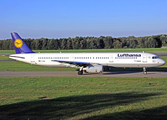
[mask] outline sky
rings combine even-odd
[[[96,37],[103,36],[122,37],[135,36],[135,37],[156,35],[161,34],[167,34],[167,0],[0,0],[0,40],[7,39],[11,39],[10,33],[15,32],[19,33],[22,38],[42,38],[40,37],[49,38],[66,38],[70,37],[73,38],[77,36],[82,37],[92,36]]]

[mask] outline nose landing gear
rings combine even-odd
[[[143,74],[146,75],[147,73],[146,69],[147,68],[143,67]]]

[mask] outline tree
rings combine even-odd
[[[41,50],[43,45],[42,46],[43,42],[42,44],[43,41],[39,39],[35,40],[36,42],[36,47],[35,45],[36,50]]]
[[[10,44],[10,40],[12,39],[8,39],[3,41],[2,50],[10,50],[10,46],[9,48]]]
[[[9,48],[10,50],[14,50],[13,40],[10,40],[9,44]]]
[[[87,47],[87,43],[86,39],[83,38],[80,42],[80,49],[86,49]]]
[[[80,47],[80,41],[78,36],[76,36],[76,37],[72,39],[72,48],[75,49],[79,49]]]
[[[98,50],[99,49],[103,49],[104,47],[104,43],[103,39],[98,38],[96,39],[97,45]]]
[[[48,39],[46,38],[41,38],[42,40],[42,50],[48,50]]]
[[[31,41],[33,41],[29,38],[27,39],[23,39],[25,43],[26,43],[28,47],[30,47],[31,50]]]
[[[115,40],[113,44],[114,48],[122,48],[122,44],[119,40],[116,40],[116,42]]]
[[[0,42],[0,50],[2,50],[3,41],[1,39]]]
[[[49,39],[48,42],[48,49],[50,50],[54,50],[55,44],[55,39]]]
[[[97,49],[98,48],[97,45],[97,41],[95,39],[91,39],[93,40],[90,40],[90,49]]]
[[[61,49],[64,49],[62,50],[67,49],[66,45],[67,47],[67,38],[66,40],[65,38],[61,40]]]
[[[136,48],[138,44],[137,40],[130,40],[130,43],[129,48]]]
[[[164,35],[160,37],[160,41],[162,42],[162,46],[167,46],[167,36]]]
[[[158,47],[158,43],[155,38],[155,37],[152,36],[148,38],[147,43],[147,47],[150,48],[156,48],[157,45]]]
[[[146,48],[145,43],[145,39],[142,37],[141,36],[138,40],[138,48]]]
[[[118,37],[120,38],[116,38],[120,41],[121,41],[122,45],[122,48],[127,48],[127,42],[126,37]]]
[[[127,44],[125,45],[129,48],[134,48],[137,46],[137,42],[133,40],[135,40],[135,37],[134,36],[130,36],[126,38]],[[135,44],[135,47],[134,46]]]
[[[36,50],[36,43],[34,39],[32,39],[31,42],[31,47],[29,47],[33,50]]]
[[[102,49],[121,48],[158,48],[163,46],[167,46],[167,35],[163,34],[162,35],[150,36],[140,37],[136,38],[133,36],[126,37],[112,38],[111,36],[103,37],[105,36],[95,37],[88,37],[90,36],[84,37],[80,37],[76,36],[75,38],[70,38],[70,37],[66,39],[67,38],[53,39],[42,38],[38,39],[33,39],[27,38],[29,39],[24,39],[25,43],[31,48],[29,49],[40,50],[42,49],[45,50],[51,49],[49,50],[58,49]],[[0,43],[0,49],[5,50],[12,50],[14,49],[13,42],[11,39],[6,39],[8,40],[1,40]]]
[[[108,49],[113,48],[113,38],[109,36],[104,38],[104,43],[105,47],[103,48]]]

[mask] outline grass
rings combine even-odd
[[[61,51],[63,53],[71,53],[75,52],[73,53],[82,52],[144,52],[142,51],[151,53],[162,52],[167,52],[167,49],[165,48],[140,48],[132,49],[126,48],[128,49],[83,49],[67,50],[34,50],[32,51],[39,53],[37,52],[44,53],[59,53]],[[15,51],[13,50],[0,50],[0,54],[15,54]]]
[[[0,56],[0,60],[12,60],[7,56]]]
[[[162,119],[167,119],[167,78],[107,78],[88,77],[84,78],[78,77],[1,77],[0,96],[0,119],[9,119],[13,120],[17,119],[34,120],[32,119],[43,120],[61,120],[59,119],[68,120],[73,120],[80,119],[84,120],[99,119]],[[40,99],[44,97],[48,99]]]

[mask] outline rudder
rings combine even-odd
[[[12,38],[14,47],[15,49],[16,54],[27,53],[34,53],[27,45],[22,39],[16,32],[12,32],[14,33],[11,33]]]

